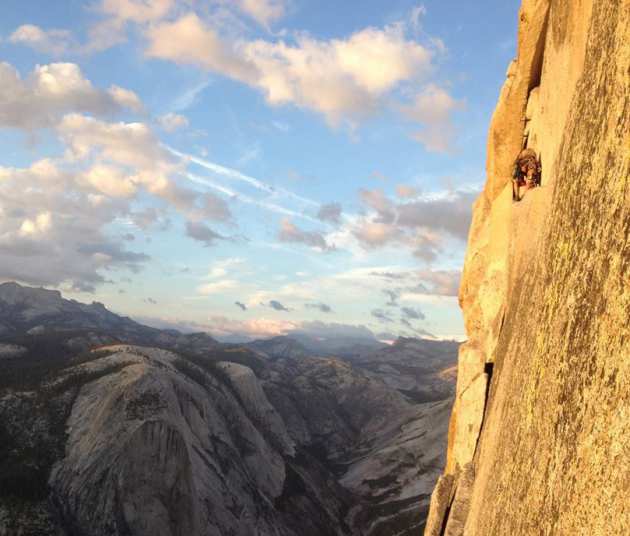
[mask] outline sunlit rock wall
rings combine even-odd
[[[630,347],[630,178],[630,0],[524,0],[519,13],[518,56],[509,67],[489,131],[486,187],[475,204],[460,295],[469,340],[460,349],[456,403],[451,417],[446,468],[434,491],[425,535],[630,535]],[[521,202],[513,204],[510,180],[514,158],[525,144],[539,152],[543,168],[541,187],[527,193]]]

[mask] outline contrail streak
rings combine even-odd
[[[307,215],[284,207],[280,205],[262,200],[258,200],[245,195],[218,184],[211,180],[191,173],[185,173],[182,175],[191,181],[211,188],[229,197],[235,198],[245,203],[251,204],[263,209],[280,214],[303,219],[312,222],[318,223],[318,220]]]
[[[314,207],[319,207],[321,204],[313,200],[298,195],[286,189],[274,187],[255,178],[244,174],[234,169],[226,167],[186,153],[181,152],[165,144],[164,148],[174,155],[198,165],[208,170],[231,179],[244,182],[257,189],[265,192],[273,196],[282,195],[299,202]]]

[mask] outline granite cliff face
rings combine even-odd
[[[425,536],[571,535],[630,535],[630,512],[628,508],[630,452],[630,250],[628,242],[630,231],[630,2],[626,0],[524,0],[519,14],[518,56],[509,68],[488,135],[487,182],[475,205],[460,295],[469,341],[460,347],[456,399],[451,418],[446,468],[434,491]],[[542,187],[527,193],[522,202],[512,203],[510,181],[513,161],[524,142],[539,153],[542,164]]]

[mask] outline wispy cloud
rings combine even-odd
[[[308,246],[324,251],[331,251],[335,249],[333,245],[328,244],[322,234],[316,231],[306,231],[299,228],[287,219],[283,219],[281,223],[281,228],[278,234],[278,239],[283,242],[303,243]]]
[[[252,145],[246,148],[238,159],[237,164],[239,166],[244,166],[253,161],[260,159],[262,152],[259,142],[257,142]]]
[[[194,105],[201,94],[211,83],[209,78],[198,83],[187,89],[175,98],[170,107],[172,112],[181,112],[188,109]]]
[[[9,36],[8,41],[14,44],[22,44],[30,47],[39,52],[46,53],[56,56],[61,56],[67,53],[71,48],[76,46],[70,32],[66,30],[56,29],[45,30],[35,25],[30,24],[26,24],[19,27]]]
[[[206,277],[210,279],[220,278],[225,276],[229,273],[232,273],[240,267],[245,264],[245,259],[237,257],[231,257],[226,259],[220,260],[213,263]]]
[[[176,113],[170,112],[157,118],[157,122],[160,127],[165,131],[170,133],[182,128],[189,126],[189,120],[184,116]]]
[[[208,295],[222,292],[232,290],[239,287],[238,281],[227,279],[224,280],[222,280],[202,285],[197,288],[197,292],[202,295]]]

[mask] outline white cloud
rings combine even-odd
[[[432,123],[442,123],[448,120],[450,112],[462,105],[454,99],[442,88],[431,83],[422,91],[416,95],[415,100],[411,108],[408,109],[408,113],[411,118],[421,122]]]
[[[373,190],[362,189],[359,193],[360,198],[363,203],[375,211],[378,216],[375,221],[379,223],[391,224],[395,218],[395,204],[385,195],[383,191],[379,189]]]
[[[208,220],[226,222],[232,218],[226,202],[214,195],[183,188],[173,179],[181,170],[181,163],[162,147],[149,127],[142,123],[112,123],[75,113],[64,115],[54,130],[67,148],[62,158],[41,160],[26,169],[0,168],[0,277],[35,284],[58,285],[66,282],[78,290],[89,290],[111,279],[112,273],[120,269],[138,271],[149,258],[145,254],[128,250],[122,235],[111,237],[112,224],[135,224],[145,229],[164,221],[168,210],[174,210],[187,219],[187,234],[207,245],[223,237],[200,222]],[[142,192],[162,201],[161,205],[137,211],[134,203]],[[54,81],[43,82],[48,92],[63,94],[65,90],[56,87]]]
[[[42,234],[49,230],[51,226],[51,213],[47,211],[38,214],[32,219],[25,219],[20,227],[20,234],[28,236],[31,235]]]
[[[215,71],[241,81],[254,81],[256,77],[255,67],[240,56],[230,43],[224,41],[215,30],[205,24],[196,14],[191,12],[172,22],[162,22],[147,28],[146,34],[149,44],[145,52],[146,56],[174,61],[180,63],[189,63],[211,71]]]
[[[174,8],[176,4],[175,0],[102,0],[99,7],[101,12],[114,18],[126,21],[132,21],[138,23],[146,23],[155,21],[164,17]]]
[[[267,28],[270,24],[283,17],[286,11],[287,3],[285,0],[234,0],[237,8]]]
[[[238,320],[232,319],[222,316],[212,316],[206,324],[207,331],[219,338],[230,336],[238,336],[252,339],[267,338],[279,335],[284,335],[299,326],[298,322],[282,319],[271,319],[263,317],[249,320]]]
[[[303,322],[288,320],[283,318],[271,319],[264,317],[248,320],[239,320],[216,315],[210,317],[205,323],[188,323],[175,320],[173,321],[151,319],[153,324],[162,327],[168,327],[187,328],[191,331],[206,331],[220,340],[224,338],[260,339],[283,335],[309,336],[323,341],[340,337],[373,341],[375,336],[372,331],[363,325],[356,325],[336,323],[327,323],[319,321],[309,321]],[[170,322],[166,326],[165,322]]]
[[[371,248],[383,246],[392,242],[399,241],[404,235],[395,225],[366,220],[363,220],[354,228],[354,236],[358,239],[360,243],[367,247]]]
[[[391,25],[382,29],[366,28],[344,39],[318,40],[304,34],[297,35],[294,44],[261,40],[231,42],[222,38],[216,30],[193,13],[189,13],[172,22],[162,22],[147,29],[146,34],[149,44],[146,51],[148,56],[184,63],[194,64],[204,69],[216,72],[262,90],[271,105],[292,104],[322,113],[331,124],[339,124],[341,120],[357,121],[377,108],[382,97],[403,82],[421,79],[431,70],[431,52],[419,43],[406,39],[402,25]]]
[[[44,285],[56,285],[68,283],[78,290],[90,290],[107,280],[105,273],[121,269],[138,270],[148,258],[145,254],[127,250],[123,245],[109,238],[103,230],[117,218],[129,212],[127,203],[116,198],[100,197],[97,203],[90,186],[85,187],[84,178],[69,170],[64,170],[62,161],[42,160],[24,169],[0,168],[0,195],[2,216],[0,220],[0,278],[16,280],[31,284]]]
[[[86,54],[103,51],[127,40],[126,30],[129,23],[134,23],[144,25],[156,22],[168,15],[171,10],[176,7],[176,0],[103,0],[90,6],[105,17],[88,28],[88,40],[84,44],[77,43],[68,30],[58,29],[52,29],[46,30],[31,24],[22,25],[13,32],[9,39],[13,43],[26,45],[40,52],[57,56],[65,54]]]
[[[421,19],[426,15],[427,11],[426,7],[422,4],[414,7],[411,11],[409,19],[409,22],[412,28],[415,32],[419,32],[421,28]]]
[[[186,128],[189,124],[188,120],[185,116],[171,112],[170,112],[159,117],[157,121],[161,128],[168,132],[173,132],[181,128]]]
[[[401,184],[396,187],[396,194],[398,198],[405,199],[414,198],[420,195],[420,190],[417,188],[409,185],[405,185]]]
[[[102,164],[96,164],[86,171],[83,176],[87,182],[100,192],[111,197],[130,197],[136,193],[137,187],[133,180],[121,170],[113,166]]]
[[[90,54],[103,51],[126,41],[126,21],[122,19],[109,17],[95,24],[88,28],[88,39],[86,43],[81,46],[80,51],[85,54]]]
[[[39,52],[50,54],[54,56],[59,56],[68,52],[75,44],[69,31],[60,29],[56,29],[44,30],[36,25],[26,24],[19,27],[10,35],[9,40],[11,43],[20,44],[31,47]]]
[[[381,342],[393,342],[399,335],[394,333],[375,333],[363,324],[354,324],[330,323],[319,321],[296,321],[283,318],[271,319],[264,317],[259,317],[250,320],[234,319],[219,315],[212,315],[204,322],[190,321],[173,318],[135,317],[138,321],[163,329],[176,329],[186,332],[206,332],[220,340],[227,340],[231,342],[258,339],[265,339],[275,336],[283,335],[300,337],[307,336],[322,341],[332,340],[341,338],[373,342],[376,338],[385,340]],[[412,330],[416,333],[403,332],[404,336],[427,336],[426,332],[422,330]],[[452,336],[445,337],[429,337],[438,340],[453,340]]]
[[[57,127],[58,134],[67,145],[72,158],[79,160],[93,159],[97,161],[113,163],[132,171],[131,181],[142,185],[155,194],[166,190],[169,184],[169,175],[175,172],[178,168],[168,152],[161,148],[157,139],[149,127],[142,123],[111,123],[78,114],[67,114],[61,121]]]
[[[236,257],[233,257],[217,261],[213,264],[208,273],[207,277],[211,279],[221,278],[225,276],[229,273],[232,273],[245,263],[245,259]]]
[[[108,91],[102,91],[96,88],[83,75],[79,67],[72,63],[54,63],[36,66],[26,79],[22,79],[17,70],[7,63],[0,63],[0,127],[31,129],[54,126],[63,114],[73,111],[102,115],[109,115],[124,108],[136,109],[140,101],[133,92],[114,86]]]
[[[101,0],[100,4],[95,6],[97,10],[106,17],[90,27],[88,31],[88,41],[81,48],[82,53],[92,53],[102,51],[124,42],[127,40],[127,27],[129,23],[144,25],[155,23],[167,16],[176,5],[176,0]]]
[[[403,113],[408,119],[418,122],[422,126],[421,130],[413,134],[413,137],[424,145],[429,152],[447,152],[451,150],[455,134],[455,129],[451,117],[454,111],[463,109],[464,103],[453,98],[442,88],[434,84],[430,84],[417,94],[412,105],[403,108]]]
[[[136,112],[142,112],[144,109],[143,104],[137,94],[130,90],[114,85],[112,85],[108,90],[108,92],[114,101],[123,107]]]
[[[400,26],[391,26],[384,29],[368,28],[353,34],[347,39],[318,40],[305,35],[298,37],[295,45],[259,40],[242,45],[244,56],[258,69],[259,75],[252,84],[262,90],[270,104],[293,104],[322,113],[331,124],[336,125],[345,120],[356,122],[377,109],[379,105],[379,99],[402,82],[420,78],[429,71],[431,59],[431,53],[418,43],[406,40]]]
[[[95,24],[88,30],[89,38],[83,50],[88,53],[102,51],[127,40],[126,32],[128,23],[145,24],[155,23],[167,15],[175,5],[175,0],[102,0],[97,9],[106,17],[101,21]]]
[[[173,0],[102,0],[99,10],[106,18],[90,29],[90,43],[80,48],[85,52],[100,50],[125,40],[126,26],[130,23],[138,24],[147,42],[145,56],[192,65],[237,80],[261,91],[270,105],[293,105],[322,114],[330,125],[346,124],[354,127],[367,116],[383,108],[394,90],[404,88],[408,92],[411,84],[422,83],[432,71],[432,58],[437,53],[443,52],[444,46],[440,40],[426,36],[426,45],[408,37],[408,29],[418,34],[420,17],[426,12],[423,6],[413,8],[409,20],[380,28],[370,27],[360,30],[345,38],[317,39],[305,33],[295,33],[290,40],[248,40],[235,35],[234,24],[225,25],[220,11],[213,10],[216,6],[239,11],[267,27],[286,13],[285,0],[216,0],[208,5],[204,17]],[[433,84],[428,84],[418,93],[413,104],[399,109],[410,119],[419,122],[423,128],[413,136],[431,151],[444,152],[450,148],[455,132],[449,119],[451,112],[463,106],[443,89]],[[23,40],[42,42],[53,37],[51,33],[31,26]],[[56,37],[69,39],[66,31],[54,30]]]
[[[197,292],[202,295],[208,295],[215,294],[235,289],[239,287],[239,282],[235,280],[227,279],[222,280],[204,284],[197,287]]]
[[[224,238],[199,222],[207,220],[226,222],[232,217],[225,201],[207,192],[201,193],[178,185],[175,179],[185,165],[163,148],[149,126],[140,122],[108,122],[97,116],[107,116],[124,108],[142,112],[142,104],[135,92],[116,86],[103,90],[95,88],[74,63],[54,63],[38,66],[24,79],[8,63],[0,63],[0,126],[30,130],[51,127],[66,149],[62,157],[37,161],[27,168],[0,168],[0,277],[35,284],[55,285],[68,284],[78,290],[91,290],[109,280],[117,269],[138,271],[149,258],[145,253],[128,250],[122,236],[111,235],[112,226],[137,224],[144,229],[165,221],[167,212],[173,209],[186,218],[188,234],[208,245],[215,239]],[[156,197],[162,202],[145,210],[137,210],[134,204],[141,192]]]

